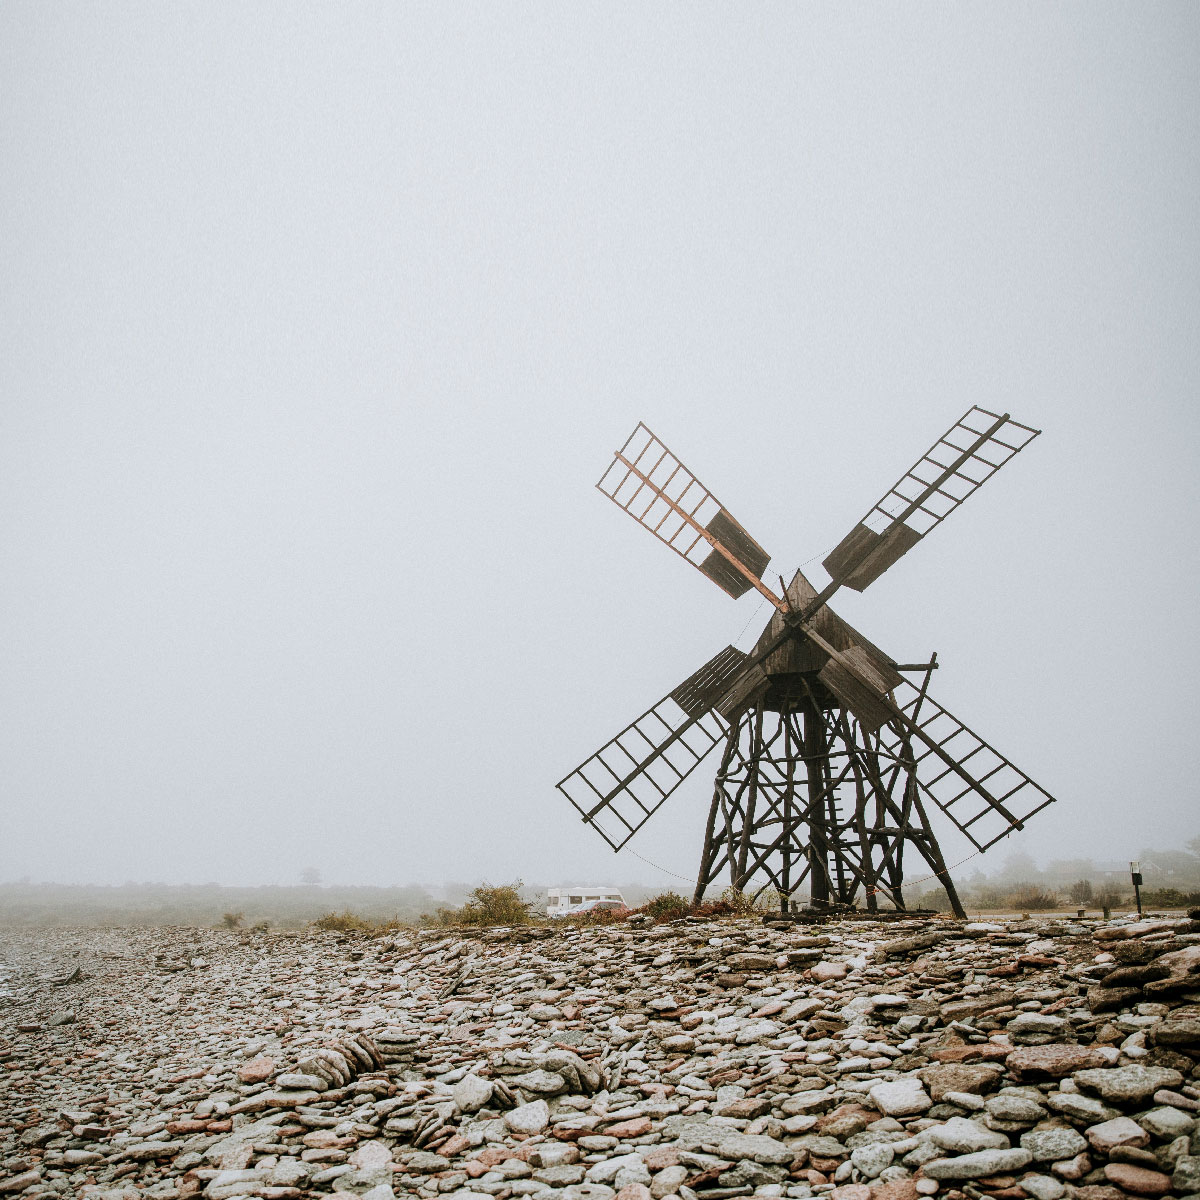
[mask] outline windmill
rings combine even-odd
[[[805,882],[814,908],[855,904],[860,897],[875,912],[881,897],[903,910],[904,852],[911,848],[943,883],[956,916],[965,917],[929,815],[939,811],[982,853],[1054,800],[1051,795],[928,695],[937,654],[922,664],[900,664],[836,615],[827,603],[842,586],[861,593],[1040,433],[1005,415],[973,407],[916,462],[822,561],[831,582],[818,592],[799,569],[778,594],[762,580],[770,557],[718,500],[644,424],[637,425],[596,487],[734,599],[755,588],[776,610],[749,654],[728,645],[556,785],[615,852],[620,850],[718,745],[722,745],[695,889],[696,902],[724,871],[741,890],[777,889],[782,911]]]

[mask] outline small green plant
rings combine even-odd
[[[222,921],[224,926],[229,929],[237,929],[242,927],[245,915],[241,912],[234,912],[228,911],[222,914]]]
[[[690,906],[687,900],[682,896],[672,891],[668,891],[660,894],[649,900],[642,910],[647,915],[657,922],[662,922],[680,919],[688,914]]]

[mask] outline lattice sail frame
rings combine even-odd
[[[749,656],[729,645],[614,737],[556,785],[579,812],[586,823],[591,824],[615,852],[623,847],[727,734],[728,723],[716,707],[747,674],[754,675]],[[612,818],[611,829],[599,822],[604,813]]]
[[[668,547],[715,582],[735,599],[755,586],[753,580],[760,580],[771,558],[705,486],[643,423],[639,423],[596,485],[598,489]]]
[[[900,761],[910,754],[916,768],[916,779],[923,793],[940,809],[979,852],[984,852],[1054,801],[1054,797],[986,741],[911,682],[905,679],[895,695],[898,708],[957,762],[973,782],[967,782],[921,741],[911,738],[898,725],[886,726],[877,733],[879,752]]]
[[[997,414],[976,406],[969,410],[875,503],[863,519],[822,562],[831,577],[843,585],[861,592],[926,536],[1041,432],[1014,420],[1007,414]]]

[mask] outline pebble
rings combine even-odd
[[[637,921],[587,929],[397,931],[384,936],[171,929],[2,931],[0,960],[11,972],[9,1006],[0,1011],[0,1061],[7,1093],[0,1117],[0,1195],[89,1200],[224,1200],[348,1193],[375,1200],[537,1196],[544,1200],[705,1200],[740,1195],[821,1200],[968,1200],[1124,1200],[1200,1190],[1195,1114],[1200,1108],[1200,938],[1188,922],[1077,922],[1051,917],[960,926],[946,920],[829,920],[818,927],[765,925],[753,919],[685,920],[660,926]]]

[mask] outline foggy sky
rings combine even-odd
[[[703,767],[636,840],[616,858],[553,789],[555,781],[732,639],[748,647],[770,615],[754,593],[732,602],[591,488],[636,421],[644,419],[774,556],[768,579],[824,554],[942,431],[975,402],[1046,432],[863,596],[840,592],[835,609],[902,662],[940,654],[932,694],[1056,795],[1059,802],[990,855],[1116,858],[1200,832],[1196,785],[1198,336],[1200,309],[1200,12],[1194,4],[816,5],[768,4],[49,4],[8,2],[0,24],[0,879],[294,882],[307,864],[340,883],[630,877],[667,885],[694,875],[713,769]]]

